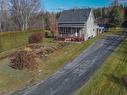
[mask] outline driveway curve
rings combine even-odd
[[[101,39],[100,39],[93,44],[87,49],[81,53],[78,57],[71,61],[61,69],[54,74],[52,75],[44,81],[41,82],[27,89],[23,90],[17,91],[14,93],[11,94],[14,95],[71,95],[83,85],[84,85],[91,76],[104,62],[107,58],[119,44],[123,41],[124,37],[120,36],[115,36],[111,35],[113,36],[107,36]]]

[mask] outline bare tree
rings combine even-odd
[[[29,24],[31,16],[35,14],[40,12],[41,8],[40,7],[40,0],[11,0],[10,4],[11,3],[12,10],[11,8],[11,14],[13,15],[14,19],[14,20],[18,25],[21,30],[23,30],[23,31],[28,29],[29,28]]]
[[[54,36],[57,31],[56,16],[56,14],[52,13],[51,15],[50,13],[49,22],[50,26],[49,27],[51,31],[53,38]]]
[[[42,12],[35,14],[30,18],[29,27],[29,29],[44,29],[45,27],[44,28],[45,23],[44,18],[44,12],[42,10]]]
[[[46,30],[50,30],[50,22],[49,17],[50,19],[50,13],[46,11],[44,15],[44,19],[45,25],[44,25]]]
[[[7,29],[8,25],[7,26],[8,22],[7,23],[8,15],[8,0],[0,0],[0,31],[5,31]]]
[[[53,33],[57,31],[56,17],[56,14],[54,13],[45,12],[45,17],[44,15],[45,21],[45,29],[48,30],[49,30]]]

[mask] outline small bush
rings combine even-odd
[[[56,46],[61,49],[69,45],[70,44],[65,42],[61,42]]]
[[[36,33],[32,34],[29,38],[29,43],[40,43],[43,39],[43,33]]]
[[[39,49],[45,46],[38,44],[28,44],[27,47],[33,49],[31,50],[37,49]]]
[[[20,70],[25,69],[32,70],[37,69],[37,57],[36,53],[35,53],[31,51],[21,50],[22,51],[17,51],[10,56],[11,64],[9,66],[15,69],[19,69]]]
[[[125,86],[127,87],[127,75],[124,75],[122,78],[122,80]]]
[[[52,38],[52,34],[51,31],[46,31],[45,33],[45,37],[48,38]]]

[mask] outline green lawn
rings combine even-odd
[[[34,74],[25,70],[23,71],[15,70],[11,68],[8,66],[9,62],[9,59],[7,58],[3,58],[5,59],[0,60],[0,95],[2,94],[3,95],[5,94],[6,95],[6,92],[12,91],[20,88],[25,87],[31,84],[30,81],[33,77],[36,77],[36,79],[32,84],[44,79],[50,75],[52,74],[63,66],[68,62],[73,59],[77,56],[90,45],[94,42],[101,37],[103,36],[101,35],[99,36],[98,36],[85,42],[82,44],[71,43],[71,44],[58,51],[57,51],[52,54],[47,58],[40,63],[39,70],[42,70],[42,72],[38,73],[39,72],[35,72],[35,76],[33,75]],[[48,40],[49,42],[52,40]]]
[[[127,74],[127,39],[126,37],[125,41],[120,44],[115,50],[112,54],[107,60],[101,67],[87,83],[85,86],[80,89],[77,95],[127,95],[127,90],[125,86],[124,87],[122,80],[121,82],[122,75]]]
[[[28,38],[32,33],[37,32],[45,32],[42,30],[34,30],[32,31],[15,32],[0,32],[0,53],[4,51],[5,51],[15,48],[23,46],[27,44],[28,42]]]
[[[6,95],[6,92],[14,91],[21,88],[31,85],[34,83],[36,83],[46,78],[50,75],[52,74],[62,67],[71,60],[75,58],[77,56],[90,45],[98,39],[99,39],[105,35],[107,35],[107,33],[103,33],[105,34],[100,34],[100,35],[96,37],[84,42],[85,43],[80,44],[72,43],[68,46],[67,46],[60,50],[52,54],[47,58],[42,60],[41,64],[40,62],[39,71],[43,71],[39,73],[37,72],[31,73],[33,72],[29,72],[26,70],[21,71],[19,70],[15,70],[11,68],[8,66],[10,62],[9,58],[0,59],[0,95]],[[24,32],[26,33],[21,32],[15,33],[2,33],[1,32],[0,37],[4,37],[2,38],[1,39],[1,43],[0,45],[3,47],[0,47],[1,48],[0,51],[5,51],[1,53],[0,52],[0,56],[5,54],[5,55],[14,51],[15,51],[16,47],[24,46],[27,42],[27,40],[28,36],[33,32]],[[52,42],[52,39],[44,39],[44,42],[41,44],[48,45],[53,45],[56,44]],[[34,78],[32,77],[36,77],[36,80],[31,83],[30,80]],[[12,40],[8,40],[8,38],[10,39]],[[110,31],[109,33],[111,34]],[[13,42],[14,41],[16,42]]]

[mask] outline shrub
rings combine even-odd
[[[25,69],[32,70],[37,69],[37,64],[38,66],[37,61],[37,57],[36,53],[32,52],[33,51],[19,50],[21,51],[17,51],[10,56],[11,64],[9,66],[15,69],[19,69],[20,70]]]
[[[36,33],[32,34],[29,38],[29,43],[40,43],[43,39],[43,33]]]
[[[51,31],[46,31],[45,34],[46,39],[47,38],[51,38],[52,36],[52,35]]]
[[[64,48],[64,47],[69,45],[70,44],[65,42],[61,42],[56,46],[61,49]]]
[[[28,44],[27,47],[33,49],[31,50],[37,49],[39,49],[45,46],[38,44]]]
[[[122,80],[125,86],[127,87],[127,75],[123,75]]]

